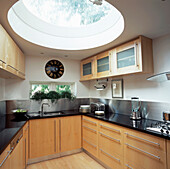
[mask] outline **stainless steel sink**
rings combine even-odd
[[[44,112],[43,116],[46,116],[44,117],[48,116],[52,116],[63,115],[65,113],[61,111],[56,111],[58,112]]]

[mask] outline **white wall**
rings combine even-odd
[[[4,100],[5,98],[5,80],[0,78],[0,101]]]
[[[80,83],[79,81],[80,77],[80,61],[78,61],[62,58],[53,57],[41,56],[36,57],[34,56],[26,56],[26,80],[5,80],[5,99],[9,100],[16,99],[29,99],[30,80],[31,81],[45,81],[64,82],[76,82],[77,90],[77,97],[81,98],[82,97],[89,97],[89,82],[84,83]],[[44,70],[45,64],[52,59],[57,59],[62,62],[65,68],[65,72],[63,76],[57,80],[52,79],[47,76]]]
[[[96,91],[93,87],[96,81],[85,82],[81,83],[79,82],[80,76],[80,63],[81,62],[63,58],[54,58],[60,60],[64,64],[65,68],[65,74],[58,80],[53,80],[47,77],[44,71],[44,67],[47,61],[55,57],[49,57],[43,56],[39,57],[27,56],[26,59],[26,80],[22,81],[23,80],[5,80],[5,99],[29,99],[29,81],[51,81],[76,82],[77,86],[77,97],[108,98],[112,98],[111,91],[111,78],[109,81],[107,89],[103,91]],[[170,81],[160,83],[156,82],[147,81],[146,78],[151,75],[130,75],[123,77],[124,83],[124,99],[129,99],[133,96],[138,96],[142,100],[147,101],[170,102]],[[170,71],[170,34],[153,40],[154,67],[154,74],[159,73],[166,71]],[[0,99],[4,98],[3,94],[4,90],[4,80],[0,80],[0,90],[1,94]],[[118,78],[113,78],[116,79]]]
[[[129,99],[133,96],[139,96],[141,100],[148,101],[169,102],[170,102],[170,81],[163,82],[161,83],[148,81],[145,79],[151,75],[128,75],[130,76],[125,76],[123,77],[124,83],[124,99]],[[154,66],[154,74],[159,73],[166,71],[170,71],[170,34],[153,40],[153,46]],[[103,91],[98,91],[94,90],[94,85],[96,81],[91,81],[90,84],[90,97],[94,98],[112,98],[111,89],[111,80],[110,78],[107,89]],[[118,78],[113,78],[116,79],[120,79]]]

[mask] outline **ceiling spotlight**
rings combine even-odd
[[[91,2],[96,5],[102,5],[102,0],[88,0]]]

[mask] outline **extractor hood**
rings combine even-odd
[[[152,81],[161,82],[165,81],[170,80],[170,70],[169,72],[165,72],[154,75],[146,79]]]

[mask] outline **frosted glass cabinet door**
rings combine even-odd
[[[110,55],[111,56],[109,51],[107,51],[102,53],[98,55],[97,55],[96,59],[95,70],[97,73],[97,77],[104,77],[110,75],[111,69],[111,65],[110,67],[111,63],[111,59]]]
[[[86,59],[82,61],[81,62],[81,80],[85,80],[92,79],[94,74],[94,69],[93,71],[94,67],[94,58],[90,58]]]
[[[126,74],[130,73],[137,72],[141,71],[141,54],[140,50],[141,46],[138,40],[136,40],[128,43],[117,48],[116,47],[116,52],[115,69],[117,74]]]

